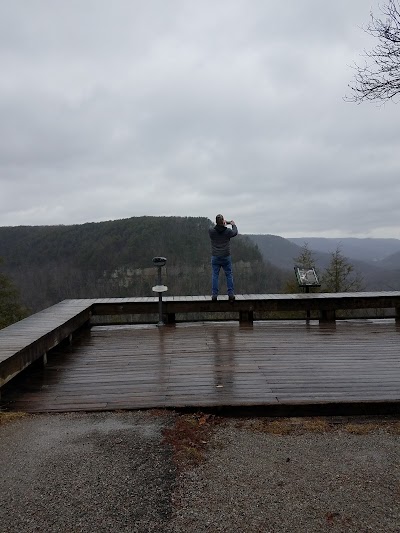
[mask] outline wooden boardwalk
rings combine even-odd
[[[40,357],[46,357],[47,352],[71,335],[89,321],[91,315],[90,308],[91,300],[66,300],[0,330],[0,388],[25,368]]]
[[[393,320],[370,321],[343,321],[327,325],[299,322],[259,322],[246,326],[233,322],[185,323],[158,328],[154,325],[97,327],[84,331],[71,348],[57,348],[49,355],[47,367],[29,368],[3,388],[2,408],[35,412],[155,408],[255,406],[277,407],[363,404],[368,413],[368,405],[376,404],[400,406],[400,326]]]

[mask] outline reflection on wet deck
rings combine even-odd
[[[152,408],[160,407],[265,406],[367,402],[398,402],[400,398],[400,328],[391,320],[379,321],[349,321],[323,326],[315,322],[307,325],[303,322],[256,322],[252,327],[229,322],[188,323],[158,328],[154,325],[95,327],[88,331],[69,349],[60,349],[49,356],[47,367],[30,369],[7,386],[2,397],[3,407],[33,412],[47,411],[102,410]]]

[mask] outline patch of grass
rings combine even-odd
[[[253,430],[269,434],[280,435],[297,435],[305,433],[324,433],[333,431],[333,426],[326,420],[322,418],[306,418],[300,419],[281,418],[277,419],[262,419],[252,423],[251,426]]]
[[[0,412],[0,425],[5,424],[24,417],[28,415],[27,414],[23,412]]]
[[[396,435],[400,435],[400,421],[397,421],[388,426],[388,431],[393,434]]]
[[[379,431],[384,431],[396,435],[400,435],[400,420],[375,420],[370,422],[366,421],[360,421],[345,423],[339,428],[348,433],[356,435],[364,435]]]
[[[174,456],[174,460],[178,469],[182,469],[198,465],[204,460],[206,451],[209,445],[209,442],[213,432],[213,427],[216,422],[216,417],[207,414],[198,413],[189,415],[178,415],[174,424],[172,427],[164,429],[163,434],[163,441],[172,447]]]
[[[319,433],[325,433],[333,431],[333,425],[325,419],[321,418],[314,418],[312,419],[306,419],[302,425],[302,429],[306,432]]]
[[[295,432],[295,426],[287,419],[277,419],[272,421],[266,420],[260,421],[255,423],[253,427],[256,431],[260,431],[264,433],[272,434],[277,435],[287,435],[291,434]]]
[[[239,429],[249,427],[253,430],[259,432],[276,435],[299,435],[307,433],[321,434],[343,432],[355,435],[365,435],[380,431],[385,431],[396,435],[400,435],[400,420],[375,419],[371,420],[365,419],[343,419],[338,420],[333,417],[309,417],[305,418],[276,418],[278,419],[264,418],[250,421],[250,424],[241,423],[236,426]]]
[[[385,424],[373,423],[348,423],[343,425],[341,429],[345,432],[355,435],[366,435],[385,427]]]

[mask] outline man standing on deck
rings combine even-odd
[[[230,239],[234,237],[238,234],[238,231],[234,221],[227,222],[221,214],[216,215],[216,225],[208,230],[211,241],[211,249],[212,257],[211,261],[212,267],[212,300],[216,302],[219,290],[219,273],[222,266],[226,277],[229,300],[233,301],[235,298],[233,281],[231,256],[230,247]],[[232,229],[226,227],[228,224],[232,226]]]

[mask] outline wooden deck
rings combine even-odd
[[[259,322],[246,326],[233,322],[185,323],[158,328],[154,325],[98,327],[83,331],[79,339],[69,348],[57,348],[49,355],[46,367],[30,368],[3,388],[2,408],[36,412],[156,408],[261,406],[266,409],[306,406],[362,406],[363,412],[368,413],[369,406],[389,406],[397,413],[400,406],[400,326],[393,320],[369,321],[345,321],[323,326],[314,321],[307,325],[302,322]]]
[[[91,314],[90,305],[91,300],[66,300],[55,305],[3,329],[0,332],[0,388],[24,369],[38,359],[46,357],[47,352],[69,337],[82,326],[89,323]]]

